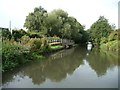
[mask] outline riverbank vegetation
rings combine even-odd
[[[120,37],[119,39],[120,33],[120,29],[118,29],[116,30],[114,25],[110,25],[108,21],[105,17],[102,16],[100,17],[99,18],[96,22],[92,24],[91,28],[88,30],[89,36],[89,41],[91,41],[95,47],[97,47],[102,50],[105,51],[117,51],[117,53],[119,48],[120,48],[118,44],[120,44]]]
[[[32,60],[40,60],[43,58],[44,54],[51,52],[51,50],[64,48],[62,47],[64,46],[57,44],[59,45],[53,45],[53,46],[49,44],[48,40],[53,39],[53,40],[56,39],[57,40],[66,39],[74,41],[75,44],[86,45],[86,44],[88,41],[92,42],[94,46],[100,46],[101,49],[108,50],[118,51],[118,47],[117,46],[119,42],[120,44],[120,39],[118,39],[118,33],[120,30],[116,30],[115,32],[113,26],[109,24],[107,19],[104,19],[106,18],[102,16],[94,23],[93,23],[90,29],[86,31],[84,26],[78,22],[76,18],[73,17],[68,15],[68,13],[60,9],[56,9],[49,13],[45,9],[40,6],[41,7],[36,7],[33,12],[29,13],[25,20],[24,27],[28,30],[26,31],[22,29],[18,30],[19,29],[13,29],[11,33],[8,29],[2,28],[0,30],[2,34],[2,44],[2,49],[0,49],[2,53],[2,71],[4,72],[10,70],[11,70],[14,68]]]
[[[120,47],[119,44],[120,46],[120,38],[118,37],[120,34],[120,29],[117,30],[112,32],[111,32],[109,36],[107,37],[109,38],[105,38],[101,41],[101,45],[100,48],[106,51],[114,51],[118,52]]]
[[[11,70],[14,68],[32,60],[41,59],[44,55],[44,54],[48,53],[52,50],[55,49],[59,49],[64,47],[61,45],[52,45],[54,46],[49,45],[48,40],[52,38],[53,39],[66,39],[73,40],[75,43],[80,44],[86,43],[87,41],[88,36],[86,31],[84,30],[84,26],[79,23],[75,18],[68,15],[68,13],[60,9],[56,10],[51,11],[53,12],[47,13],[47,12],[44,8],[40,7],[36,7],[33,12],[29,13],[25,20],[24,27],[26,27],[27,31],[23,30],[24,29],[16,30],[18,29],[13,29],[11,33],[7,28],[1,28],[2,37],[2,50],[1,48],[2,56],[2,71],[4,72],[10,70]]]

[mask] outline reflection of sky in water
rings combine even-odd
[[[75,49],[68,50],[69,54],[67,56],[67,51],[63,51],[59,53],[54,54],[56,58],[57,59],[51,60],[53,56],[48,58],[49,59],[39,63],[34,63],[23,68],[19,71],[11,76],[11,80],[7,81],[6,82],[3,86],[4,87],[15,88],[13,87],[22,88],[63,88],[104,88],[117,88],[118,86],[118,71],[117,64],[114,59],[114,58],[110,60],[108,57],[107,59],[105,55],[104,57],[104,53],[100,58],[100,55],[97,53],[93,52],[89,52],[89,53],[82,49],[77,48],[77,49],[73,50]],[[65,56],[61,57],[61,55],[63,52]],[[87,56],[85,55],[90,54]],[[44,69],[41,69],[42,68]]]

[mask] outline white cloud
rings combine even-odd
[[[118,26],[118,7],[118,1],[120,0],[0,0],[0,10],[1,14],[0,15],[0,27],[8,27],[9,25],[9,20],[11,20],[12,24],[12,28],[16,27],[19,28],[23,28],[23,26],[25,19],[29,12],[32,12],[35,7],[41,6],[47,10],[49,12],[53,10],[53,9],[57,9],[60,8],[67,12],[68,12],[69,15],[75,17],[81,24],[86,26],[86,28],[89,28],[93,22],[94,23],[97,20],[100,15],[104,15],[109,21],[111,24],[114,23],[115,23],[116,26]]]

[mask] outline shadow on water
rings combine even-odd
[[[78,47],[69,49],[65,50],[62,50],[53,54],[52,54],[45,59],[46,60],[34,61],[32,62],[14,70],[15,71],[3,73],[3,76],[2,81],[3,79],[3,84],[6,84],[7,82],[11,82],[15,79],[14,77],[18,75],[19,75],[20,78],[25,78],[23,77],[27,76],[32,79],[32,83],[37,84],[41,84],[47,80],[45,79],[49,79],[54,82],[59,82],[63,80],[68,76],[66,75],[72,75],[75,70],[81,65],[84,65],[84,61],[82,60],[86,60],[91,68],[95,71],[98,76],[98,77],[106,74],[107,70],[115,66],[117,66],[118,62],[118,60],[117,55],[115,55],[112,53],[106,53],[102,52],[92,49],[91,51],[86,48],[83,48]]]

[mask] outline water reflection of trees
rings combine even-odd
[[[47,60],[40,61],[36,61],[33,63],[31,63],[20,68],[20,73],[21,71],[24,76],[29,76],[27,77],[32,78],[33,83],[35,84],[39,84],[43,83],[46,79],[49,79],[55,82],[58,82],[66,78],[68,73],[70,76],[75,70],[77,68],[82,64],[83,64],[83,58],[85,58],[87,51],[85,49],[79,48],[71,48],[73,49],[64,50],[54,54],[47,58]],[[15,73],[13,74],[9,77],[9,81],[10,79],[11,76],[11,81],[13,77],[13,76],[19,73]]]
[[[63,55],[59,55],[61,53],[56,54],[58,53],[54,53],[57,55],[51,55],[56,57],[56,59],[55,59],[52,57],[48,58],[48,60],[40,62],[40,63],[33,64],[29,67],[26,67],[24,70],[24,74],[32,78],[34,84],[39,84],[45,81],[46,79],[47,78],[53,81],[58,82],[66,78],[67,76],[67,74],[72,74],[77,67],[79,67],[79,65],[83,63],[83,57],[84,59],[86,54],[83,52],[85,52],[84,49],[81,55],[80,51],[72,49],[69,50],[61,52],[63,53]],[[62,56],[64,57],[59,57]],[[82,49],[81,50],[82,52]],[[57,57],[58,56],[58,59]]]
[[[92,69],[96,71],[94,72],[96,72],[98,76],[102,76],[102,75],[106,74],[107,70],[111,68],[113,68],[113,67],[118,65],[118,54],[116,54],[112,52],[105,52],[97,50],[95,50],[93,49],[89,54],[87,57],[87,60]]]

